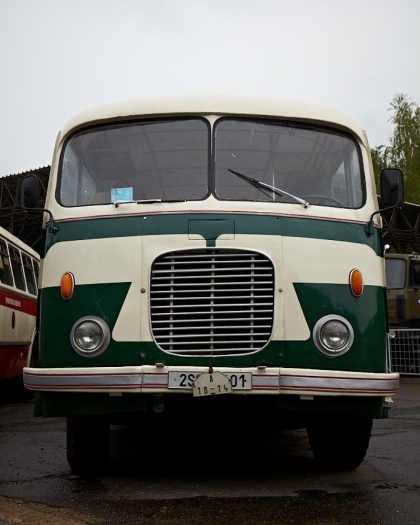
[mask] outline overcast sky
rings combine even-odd
[[[50,164],[56,135],[66,121],[76,113],[91,106],[118,100],[176,94],[234,94],[289,98],[322,103],[341,109],[354,117],[367,132],[371,146],[387,144],[392,131],[388,109],[395,94],[406,93],[415,103],[420,103],[420,0],[63,0],[0,0],[0,176],[22,172]]]

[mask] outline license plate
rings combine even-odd
[[[211,373],[203,373],[199,375],[193,384],[193,396],[196,397],[225,394],[227,393],[231,393],[232,389],[231,380],[225,375],[220,372],[216,371]]]
[[[201,372],[170,371],[168,379],[168,388],[173,389],[187,389],[191,390],[195,381],[201,373]],[[252,372],[224,372],[222,373],[231,380],[231,384],[232,390],[251,390],[252,386]]]

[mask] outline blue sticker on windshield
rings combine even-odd
[[[134,188],[131,187],[127,188],[119,188],[111,189],[111,201],[112,203],[116,202],[125,201],[133,201],[133,189]]]

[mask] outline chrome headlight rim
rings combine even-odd
[[[331,357],[336,357],[344,354],[349,351],[354,341],[354,331],[348,320],[343,317],[338,315],[330,314],[319,319],[315,325],[313,331],[313,340],[318,350],[324,355]],[[342,346],[336,350],[328,346],[323,342],[322,333],[323,328],[330,322],[337,322],[341,323],[346,327],[348,335],[347,341]]]
[[[110,342],[111,338],[110,330],[108,324],[101,318],[97,316],[84,316],[76,321],[73,326],[71,330],[70,336],[70,340],[72,347],[76,353],[84,357],[92,358],[97,356],[103,353],[107,348]],[[75,335],[76,331],[82,324],[88,322],[95,323],[100,329],[102,333],[102,337],[100,342],[92,350],[88,350],[81,347],[77,344]]]

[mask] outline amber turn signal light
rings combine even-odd
[[[72,298],[74,290],[75,282],[73,274],[69,272],[67,272],[62,276],[61,283],[61,294],[63,298],[63,299],[68,300]]]
[[[357,297],[361,296],[363,292],[363,279],[362,275],[360,271],[356,269],[353,269],[350,273],[349,282],[351,291],[354,296]]]

